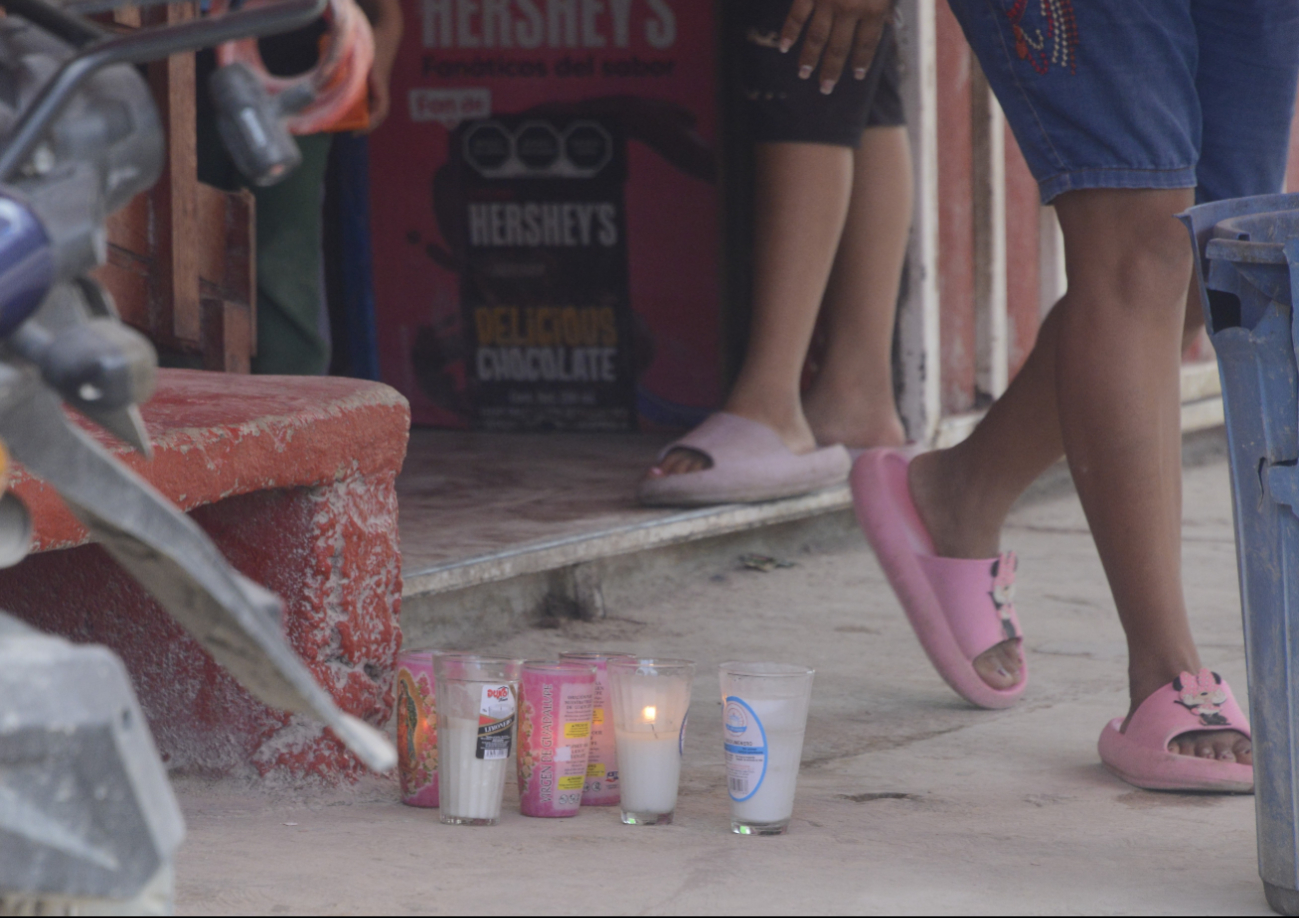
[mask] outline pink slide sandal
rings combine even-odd
[[[763,424],[727,412],[720,412],[712,415],[688,434],[664,448],[657,457],[660,462],[672,449],[683,448],[693,450],[709,457],[713,464],[710,468],[685,474],[647,478],[639,485],[638,498],[642,504],[656,506],[695,506],[770,500],[803,494],[844,483],[851,465],[847,451],[840,445],[819,448],[802,455],[793,453],[774,431]]]
[[[878,449],[865,452],[856,462],[850,477],[855,510],[860,524],[929,659],[949,686],[970,703],[989,709],[1009,708],[1023,693],[1029,672],[1020,647],[1021,678],[1015,686],[1001,691],[986,684],[975,670],[971,661],[1000,642],[1023,637],[1012,602],[1016,560],[1013,552],[982,561],[936,557],[931,540],[916,510],[909,489],[907,472],[914,450]]]
[[[1126,733],[1120,732],[1123,718],[1111,720],[1103,730],[1098,743],[1100,757],[1107,768],[1129,784],[1149,790],[1252,793],[1254,785],[1253,766],[1171,753],[1167,748],[1172,738],[1186,733],[1232,730],[1251,736],[1248,721],[1236,702],[1228,684],[1208,669],[1202,669],[1198,675],[1185,673],[1147,698],[1132,715]]]

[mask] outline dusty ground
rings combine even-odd
[[[350,790],[304,793],[179,782],[190,833],[177,866],[181,913],[775,913],[1267,913],[1256,869],[1252,798],[1158,794],[1131,789],[1102,770],[1094,746],[1103,723],[1126,710],[1124,643],[1077,500],[1070,495],[1019,510],[1005,544],[1021,554],[1018,606],[1028,637],[1032,683],[1020,706],[1005,712],[972,711],[944,686],[925,660],[867,548],[796,558],[797,566],[760,574],[731,564],[640,607],[613,609],[609,621],[521,633],[484,650],[540,658],[571,647],[686,656],[699,661],[676,826],[623,827],[612,809],[586,809],[574,820],[533,820],[519,816],[511,790],[501,826],[483,829],[441,826],[434,812],[401,807],[392,784],[378,778]],[[728,834],[715,665],[734,657],[806,662],[818,669],[793,826],[784,838],[745,838]],[[1204,657],[1244,694],[1245,681],[1225,463],[1187,473],[1186,575],[1193,619]]]

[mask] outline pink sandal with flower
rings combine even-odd
[[[935,555],[932,540],[919,516],[910,493],[907,470],[914,450],[877,449],[864,452],[854,465],[850,481],[857,518],[928,657],[950,687],[972,704],[989,709],[1007,708],[1021,697],[1029,677],[1022,650],[1022,634],[1013,604],[1016,559],[1014,553],[978,560],[944,558]],[[1020,640],[1020,680],[1005,690],[990,687],[972,666],[975,658],[1006,640]]]
[[[1168,745],[1177,736],[1191,732],[1236,731],[1251,737],[1248,720],[1236,702],[1229,686],[1218,674],[1203,668],[1198,674],[1184,673],[1142,702],[1130,719],[1126,732],[1122,732],[1123,718],[1117,718],[1107,723],[1098,743],[1100,757],[1107,768],[1129,784],[1149,790],[1252,793],[1254,785],[1253,766],[1168,752]]]

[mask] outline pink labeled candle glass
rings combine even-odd
[[[434,651],[409,651],[398,654],[395,688],[397,712],[397,734],[402,802],[407,805],[421,807],[439,807],[437,728],[433,663]]]
[[[609,690],[607,664],[610,659],[630,659],[629,655],[601,652],[561,653],[560,661],[593,665],[596,669],[596,674],[589,757],[582,799],[583,806],[617,806],[620,800],[618,764]]]
[[[587,767],[596,677],[596,668],[588,664],[546,661],[524,661],[520,678],[520,707],[518,764],[518,782],[522,815],[536,817],[568,817],[576,815],[581,805]]]

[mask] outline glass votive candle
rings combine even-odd
[[[600,652],[576,652],[560,654],[560,661],[588,664],[596,668],[595,688],[589,754],[582,799],[582,806],[616,806],[620,799],[616,745],[612,720],[607,664],[612,659],[632,659],[628,654]]]
[[[437,729],[433,659],[436,651],[404,651],[398,654],[395,683],[397,722],[398,766],[402,803],[418,807],[437,807],[439,803]]]
[[[456,825],[496,825],[499,817],[515,729],[521,661],[468,654],[439,654],[434,657],[438,717],[440,821]]]
[[[814,674],[814,670],[800,666],[767,662],[730,662],[720,666],[720,681],[723,706],[723,734],[733,832],[746,835],[774,835],[786,833],[792,813]]]
[[[569,817],[577,815],[581,806],[588,759],[596,673],[595,666],[576,662],[524,661],[520,681],[519,742],[517,766],[521,814],[533,817]]]
[[[670,824],[673,820],[678,791],[681,760],[695,663],[684,660],[630,658],[610,660],[607,664],[610,686],[617,751],[622,822],[634,825]]]

